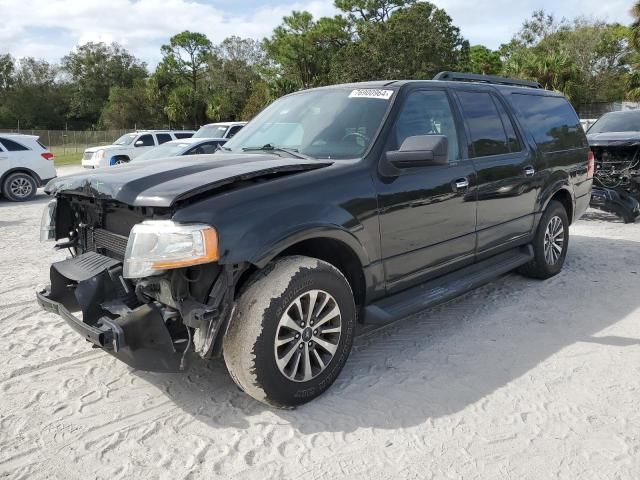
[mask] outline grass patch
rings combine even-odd
[[[62,148],[50,147],[50,151],[54,154],[54,166],[73,165],[80,165],[83,153],[81,152],[65,150]]]

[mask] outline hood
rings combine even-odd
[[[291,158],[283,158],[272,155],[254,154],[217,154],[164,159],[151,162],[143,162],[104,168],[62,177],[53,180],[46,185],[45,191],[50,194],[68,193],[97,199],[112,199],[133,206],[170,207],[177,201],[186,199],[204,192],[210,192],[232,183],[277,174],[290,174],[329,166],[332,162]]]
[[[628,131],[626,132],[608,132],[588,134],[587,137],[590,146],[633,146],[640,145],[640,132],[636,131]]]
[[[112,150],[123,149],[124,147],[120,145],[106,145],[104,146],[100,146],[92,147],[85,149],[85,153],[93,153],[99,150]]]

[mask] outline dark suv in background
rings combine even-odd
[[[235,382],[252,397],[277,407],[292,407],[318,396],[333,383],[347,360],[355,331],[388,323],[460,294],[514,269],[534,278],[548,278],[560,272],[568,249],[569,227],[588,207],[594,166],[584,132],[567,99],[532,82],[444,72],[433,81],[383,81],[319,88],[288,95],[271,104],[214,155],[129,165],[64,177],[50,183],[46,190],[54,197],[43,217],[42,236],[72,250],[73,256],[51,266],[51,287],[37,294],[41,306],[58,314],[88,340],[137,369],[182,371],[196,354],[205,358],[222,355]]]

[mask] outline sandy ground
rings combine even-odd
[[[441,478],[524,479],[636,479],[640,474],[640,225],[626,225],[594,210],[572,227],[570,251],[562,274],[542,283],[511,274],[446,305],[425,312],[358,340],[349,361],[334,387],[321,398],[292,412],[268,409],[237,390],[221,362],[198,365],[187,374],[153,374],[132,370],[100,350],[93,350],[58,317],[41,311],[33,299],[36,286],[47,282],[49,261],[63,256],[38,243],[38,225],[46,197],[41,194],[35,201],[20,205],[0,202],[0,477],[32,479],[192,478],[417,479]]]

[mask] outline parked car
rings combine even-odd
[[[0,193],[7,199],[11,201],[25,201],[34,197],[38,188],[44,185],[50,180],[56,177],[56,171],[54,167],[54,155],[43,144],[38,141],[39,136],[29,135],[0,133]]]
[[[182,371],[195,355],[208,358],[222,355],[234,382],[250,396],[275,407],[291,407],[307,402],[328,389],[346,363],[358,322],[363,330],[385,324],[456,296],[514,269],[533,278],[550,278],[561,271],[568,249],[569,227],[588,208],[594,167],[584,132],[567,98],[531,82],[449,72],[438,75],[435,81],[383,81],[315,88],[285,96],[270,105],[214,155],[127,165],[98,174],[85,173],[55,181],[46,188],[53,199],[45,211],[42,235],[74,250],[76,256],[51,265],[51,287],[36,294],[42,307],[60,315],[87,340],[135,368],[160,371]]]
[[[248,122],[219,122],[204,125],[198,129],[194,135],[194,138],[223,138],[230,139],[244,127]]]
[[[142,130],[122,135],[112,145],[104,146],[92,147],[85,150],[82,160],[82,166],[86,168],[96,168],[126,163],[157,146],[173,140],[189,138],[194,135],[194,131],[183,130],[179,131],[157,130]]]
[[[606,113],[588,129],[587,136],[590,146],[595,158],[594,186],[591,201],[591,206],[617,215],[622,218],[625,223],[630,223],[640,216],[640,111],[623,111]]]
[[[171,141],[154,148],[135,158],[132,162],[142,162],[164,158],[188,155],[194,155],[211,154],[216,152],[220,146],[225,144],[227,140],[220,138],[190,138],[186,139]]]

